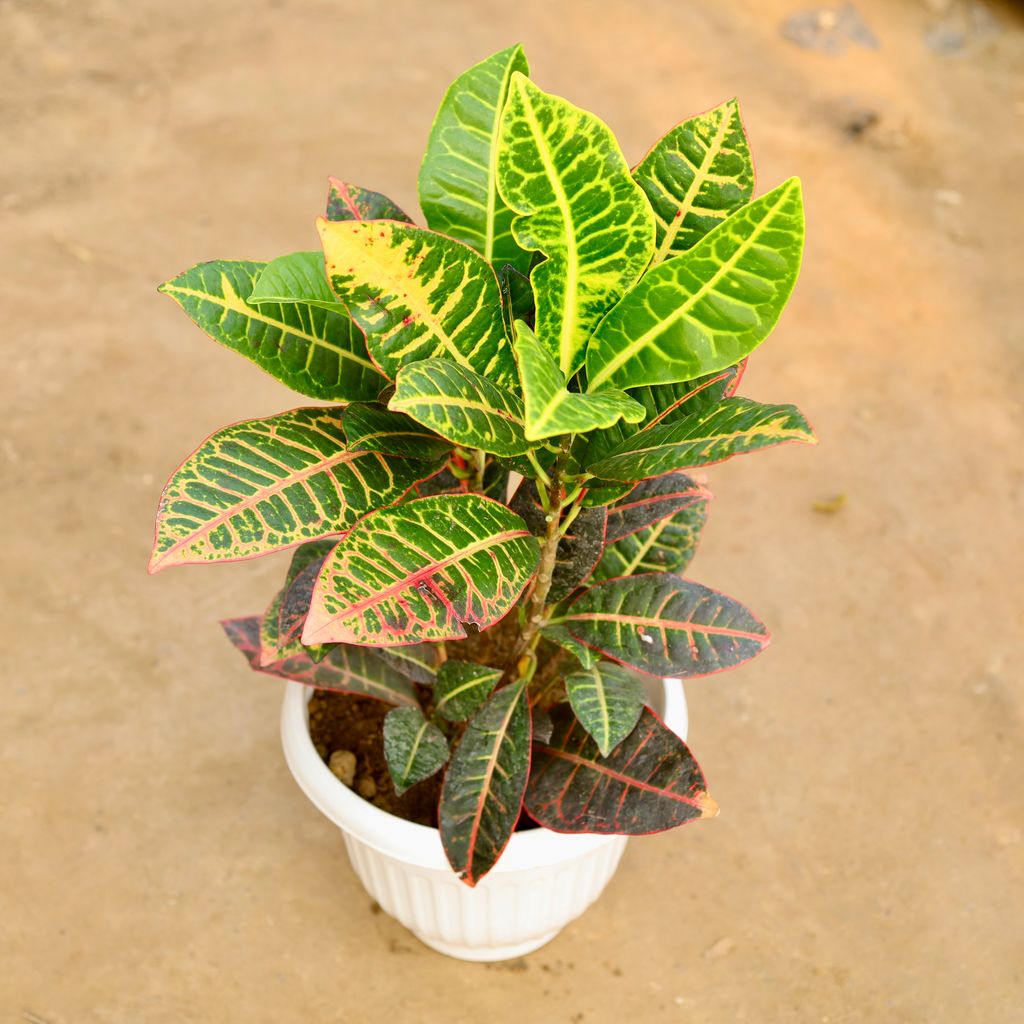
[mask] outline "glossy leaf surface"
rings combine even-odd
[[[334,294],[327,280],[322,252],[311,251],[295,253],[280,257],[268,263],[260,274],[248,299],[249,304],[262,307],[266,303],[289,303],[304,302],[311,306],[319,307],[347,317],[347,310]]]
[[[506,457],[522,455],[532,447],[524,435],[524,413],[521,401],[513,391],[502,388],[472,370],[442,358],[433,358],[407,365],[398,374],[395,393],[388,404],[391,409],[402,412],[455,444]]]
[[[331,401],[356,401],[374,398],[386,383],[369,358],[363,336],[344,312],[334,312],[304,303],[254,305],[246,301],[267,264],[247,261],[220,260],[198,265],[160,286],[160,291],[174,299],[198,326],[216,341],[243,356],[292,389],[313,398]]]
[[[342,414],[342,422],[348,446],[352,450],[375,451],[394,456],[419,459],[432,462],[442,461],[449,456],[452,445],[409,417],[374,404],[352,403],[345,408]]]
[[[665,423],[646,429],[626,440],[604,458],[588,467],[593,475],[607,480],[634,481],[682,469],[716,463],[738,455],[790,442],[816,443],[816,438],[808,422],[796,407],[789,405],[766,405],[733,396],[702,412],[698,412],[671,423]]]
[[[156,538],[149,571],[156,572],[171,565],[245,559],[345,531],[363,514],[398,500],[418,481],[434,471],[430,464],[408,459],[388,459],[375,452],[349,452],[336,411],[329,408],[301,408],[266,419],[246,421],[218,431],[189,456],[165,486],[158,511]]]
[[[334,292],[348,308],[352,318],[364,332],[370,354],[387,377],[393,380],[403,365],[432,357],[442,357],[480,373],[498,384],[513,385],[516,379],[515,361],[502,322],[500,293],[494,271],[478,253],[456,240],[416,227],[388,221],[334,222],[317,221],[325,253],[327,276]]]
[[[513,70],[528,74],[528,65],[520,45],[498,52],[459,75],[448,89],[437,112],[419,174],[419,201],[430,228],[470,245],[498,270],[507,264],[526,274],[531,255],[521,250],[510,231],[513,214],[498,193],[496,159],[501,114]]]
[[[574,637],[616,661],[654,676],[699,677],[739,665],[760,653],[770,641],[766,627],[736,600],[705,586],[667,573],[657,573],[596,583],[575,600],[561,620]]]
[[[754,168],[736,100],[731,100],[716,108],[682,122],[660,139],[634,171],[634,176],[647,195],[655,213],[657,234],[653,264],[690,249],[706,234],[721,223],[730,213],[750,200],[754,185]]]
[[[473,494],[421,498],[371,515],[358,522],[333,550],[317,583],[303,636],[303,643],[341,642],[388,646],[465,637],[465,622],[486,628],[506,615],[533,575],[539,559],[538,546],[521,519],[498,502]]]
[[[588,669],[568,675],[565,680],[566,690],[573,710],[579,722],[595,741],[602,755],[606,757],[634,728],[644,706],[646,695],[645,687],[636,674],[618,665],[603,660]]]
[[[441,769],[448,759],[449,752],[447,740],[439,728],[427,720],[419,707],[395,707],[385,717],[383,727],[383,745],[385,757],[396,793],[400,795],[417,783],[431,776]]]
[[[438,671],[434,689],[435,708],[437,713],[447,720],[455,722],[464,720],[472,714],[487,700],[502,677],[502,670],[483,665],[451,659],[444,662]]]
[[[581,366],[588,338],[606,311],[640,278],[653,252],[655,222],[645,194],[633,180],[614,136],[603,121],[561,98],[545,93],[519,73],[514,73],[502,119],[498,165],[500,194],[518,215],[512,229],[521,247],[543,252],[547,258],[530,272],[536,303],[536,334],[567,379]]]
[[[556,832],[641,835],[667,830],[692,820],[717,815],[718,807],[708,794],[703,773],[685,744],[645,707],[635,728],[609,756],[603,758],[594,741],[564,703],[553,710],[553,734],[547,743],[536,745],[526,800],[527,812],[539,823]]]
[[[329,221],[364,220],[375,220],[384,219],[411,223],[411,218],[387,197],[382,194],[344,181],[330,176],[325,215]]]
[[[497,691],[473,716],[451,758],[442,789],[439,812],[439,824],[442,843],[451,866],[464,882],[473,887],[490,869],[506,846],[518,820],[530,765],[531,719],[525,686],[513,685]]]
[[[611,389],[586,394],[568,391],[564,377],[552,357],[541,345],[536,336],[523,321],[517,321],[515,347],[525,403],[525,432],[527,440],[535,440],[567,434],[582,433],[610,426],[621,419],[631,423],[639,423],[645,416],[644,407],[623,392]]]
[[[253,670],[278,677],[293,680],[318,689],[352,693],[374,698],[389,704],[419,706],[411,684],[372,653],[364,649],[340,645],[332,649],[325,659],[318,663],[307,654],[298,654],[267,665],[260,665],[259,617],[225,620],[221,624],[232,643],[243,654]]]
[[[591,390],[609,386],[627,388],[686,380],[736,364],[768,337],[787,302],[799,272],[804,236],[804,219],[799,179],[792,178],[771,192],[740,209],[688,251],[652,268],[600,324],[587,349],[587,376]]]
[[[309,602],[313,584],[322,562],[333,546],[335,540],[324,540],[303,544],[294,551],[284,584],[264,614],[260,627],[261,664],[269,664],[305,650],[299,641],[299,635]],[[319,662],[321,654],[310,650],[310,655]]]
[[[701,500],[659,521],[608,544],[593,575],[597,580],[650,572],[669,572],[679,574],[685,570],[694,556],[707,515],[707,501]]]

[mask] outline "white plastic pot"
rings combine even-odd
[[[567,924],[579,916],[598,898],[618,866],[627,841],[625,836],[567,835],[540,828],[515,833],[497,864],[473,889],[458,880],[448,864],[437,830],[391,815],[357,795],[334,776],[317,753],[309,736],[307,704],[312,691],[301,683],[289,682],[285,693],[281,724],[284,755],[295,780],[314,805],[341,829],[352,866],[371,897],[426,945],[449,956],[472,961],[494,961],[522,956],[550,941]],[[681,680],[650,681],[650,705],[684,741],[689,719]]]

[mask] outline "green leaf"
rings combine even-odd
[[[442,843],[451,866],[464,882],[473,887],[490,870],[508,843],[519,816],[530,764],[531,720],[525,686],[517,684],[498,690],[474,715],[453,754],[443,784],[439,809],[439,825]]]
[[[634,177],[647,194],[655,214],[657,234],[653,264],[691,249],[704,235],[717,226],[734,210],[748,202],[753,194],[754,169],[737,102],[733,99],[707,112],[679,124],[659,140],[634,171]]]
[[[406,645],[401,647],[383,648],[376,652],[378,657],[407,678],[426,686],[431,686],[435,683],[436,674],[440,664],[440,649],[438,644],[423,643]]]
[[[409,417],[374,404],[354,403],[347,406],[342,415],[342,423],[350,450],[376,451],[395,456],[420,459],[433,462],[443,461],[450,455],[452,445]]]
[[[707,501],[700,501],[671,516],[610,543],[606,547],[600,563],[594,571],[594,578],[598,580],[650,572],[664,572],[681,573],[687,568],[696,550],[701,531],[707,518]]]
[[[391,669],[370,651],[342,645],[335,646],[322,662],[317,663],[307,653],[295,655],[268,665],[260,665],[259,616],[225,621],[221,624],[232,643],[244,656],[253,670],[277,677],[293,680],[318,689],[358,694],[396,705],[419,706],[412,685],[398,673]]]
[[[498,284],[493,270],[479,254],[459,241],[413,226],[387,221],[331,222],[321,219],[317,221],[325,253],[327,275],[334,293],[345,303],[353,320],[363,330],[373,360],[392,381],[402,365],[433,357],[443,357],[469,368],[500,385],[514,386],[516,375],[514,356],[504,330]]]
[[[674,473],[642,481],[624,497],[613,504],[608,510],[606,542],[610,544],[673,516],[683,510],[707,501],[711,496],[710,492],[688,475],[681,473]]]
[[[219,260],[198,265],[160,286],[159,291],[170,296],[212,339],[243,356],[292,389],[313,398],[331,401],[356,401],[374,398],[386,384],[369,358],[363,337],[348,316],[305,303],[265,304],[257,306],[242,299],[250,295],[266,264],[248,261]]]
[[[584,669],[589,669],[598,663],[599,655],[572,636],[564,625],[556,624],[548,624],[541,628],[542,636],[574,656]]]
[[[717,404],[725,397],[731,396],[737,387],[746,361],[737,365],[693,380],[669,384],[644,386],[630,391],[630,397],[642,404],[646,410],[645,427],[673,422],[690,414]],[[619,423],[604,430],[592,432],[587,440],[585,463],[596,463],[637,432],[635,426]]]
[[[299,637],[316,577],[324,560],[336,541],[322,540],[304,544],[295,549],[284,584],[267,609],[260,624],[261,664],[271,664],[291,655],[303,653],[306,649],[302,647]],[[316,651],[308,651],[315,661],[320,661],[327,650],[320,648]]]
[[[375,220],[384,219],[411,223],[411,218],[387,197],[381,194],[330,176],[328,196],[326,206],[326,219],[330,221],[363,220]]]
[[[460,75],[449,87],[435,117],[418,180],[420,204],[430,228],[464,242],[482,254],[497,270],[508,264],[526,274],[531,256],[518,247],[511,231],[512,212],[498,194],[496,156],[501,114],[513,70],[528,74],[529,68],[521,47],[517,45],[490,56]]]
[[[558,543],[548,598],[548,603],[555,603],[565,598],[589,577],[601,557],[605,541],[606,510],[602,508],[587,508],[580,511]],[[542,538],[547,531],[547,515],[541,505],[536,485],[531,479],[521,483],[509,504],[510,508],[523,519],[535,537]]]
[[[448,760],[449,751],[447,740],[439,728],[427,720],[419,707],[396,707],[385,716],[383,727],[383,747],[386,760],[396,793],[400,795],[417,783],[435,774]]]
[[[553,732],[548,742],[536,744],[526,801],[527,812],[541,825],[562,833],[647,834],[666,830],[696,819],[717,815],[717,805],[707,792],[705,777],[686,745],[649,709],[643,708],[637,726],[609,756],[602,757],[597,746],[574,717],[569,706],[562,704],[553,709]]]
[[[770,640],[765,626],[740,603],[712,589],[666,572],[600,582],[583,593],[560,620],[574,637],[616,661],[650,675],[693,677],[714,673],[750,660],[765,648]]]
[[[799,271],[804,239],[804,219],[799,179],[791,178],[773,191],[739,210],[685,253],[655,266],[609,313],[595,332],[586,354],[587,377],[591,390],[610,385],[627,388],[684,380],[719,370],[739,362],[768,337],[788,300]]]
[[[172,565],[246,559],[319,538],[342,533],[367,512],[399,500],[415,483],[435,471],[430,464],[410,459],[388,459],[376,452],[348,451],[337,412],[329,408],[301,408],[269,418],[246,421],[217,431],[187,458],[166,484],[157,514],[157,531],[149,572],[155,572]]]
[[[646,694],[645,686],[637,675],[621,666],[605,662],[600,662],[591,668],[568,675],[565,680],[568,697],[576,717],[597,744],[601,754],[606,757],[634,728],[645,704]]]
[[[818,443],[816,437],[803,415],[793,405],[766,405],[733,396],[702,412],[697,412],[671,423],[663,423],[645,430],[629,438],[605,457],[587,468],[595,476],[607,480],[632,481],[661,475],[675,470],[720,462],[737,455],[790,442]]]
[[[347,317],[347,311],[332,291],[326,277],[322,252],[297,252],[270,261],[259,275],[248,301],[250,305],[261,306],[266,303],[303,303]]]
[[[513,232],[522,248],[544,252],[547,259],[532,269],[531,278],[536,301],[538,337],[567,380],[582,363],[587,340],[607,310],[639,279],[653,254],[654,218],[643,190],[633,180],[615,138],[603,121],[556,96],[546,94],[518,72],[513,74],[503,115],[498,160],[499,188],[505,201],[519,215],[513,222]]]
[[[476,711],[488,698],[502,677],[502,670],[483,665],[455,660],[448,660],[438,670],[434,691],[436,713],[447,720],[454,722],[463,721]]]
[[[335,548],[317,584],[303,636],[303,643],[342,642],[387,646],[465,637],[464,622],[486,628],[506,615],[535,572],[539,558],[538,546],[521,519],[498,502],[473,494],[421,498],[368,516],[355,525]]]
[[[456,444],[506,457],[522,455],[532,447],[524,435],[523,405],[514,393],[498,386],[477,373],[443,358],[432,358],[404,366],[398,373],[395,393],[388,404],[391,409],[403,413]]]
[[[525,434],[529,441],[566,434],[581,433],[610,426],[621,419],[638,424],[644,417],[645,409],[623,392],[609,389],[600,392],[583,394],[567,391],[565,377],[552,358],[539,342],[536,336],[523,321],[515,321],[516,337],[514,347],[519,366],[525,404]]]

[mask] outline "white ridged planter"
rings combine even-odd
[[[316,752],[309,735],[307,705],[312,691],[301,683],[288,682],[281,719],[283,749],[291,773],[312,803],[341,829],[352,866],[371,897],[426,945],[449,956],[472,961],[494,961],[521,956],[542,946],[595,902],[616,870],[628,840],[626,836],[564,835],[542,828],[515,833],[498,863],[473,889],[458,880],[448,864],[437,830],[392,815],[367,802],[335,778]],[[650,705],[684,741],[688,722],[683,686],[680,680],[651,681]]]

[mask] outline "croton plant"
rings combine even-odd
[[[471,886],[495,864],[522,815],[558,832],[649,834],[716,813],[702,773],[687,747],[646,704],[644,677],[694,678],[737,666],[769,643],[764,624],[738,601],[682,576],[693,554],[711,495],[693,469],[790,441],[814,442],[813,430],[795,406],[758,403],[736,394],[746,357],[771,333],[799,273],[804,228],[799,181],[792,178],[756,199],[749,149],[735,100],[676,125],[631,170],[610,129],[599,118],[534,85],[519,45],[476,64],[452,83],[436,115],[418,180],[423,227],[382,194],[331,178],[325,215],[316,220],[323,251],[293,253],[268,262],[218,260],[198,265],[161,286],[207,334],[317,403],[229,426],[206,439],[170,478],[160,503],[151,572],[181,564],[236,561],[294,548],[284,585],[263,615],[226,621],[225,631],[255,669],[324,690],[362,694],[393,705],[383,722],[383,750],[399,793],[443,770],[438,829],[452,869]]]

